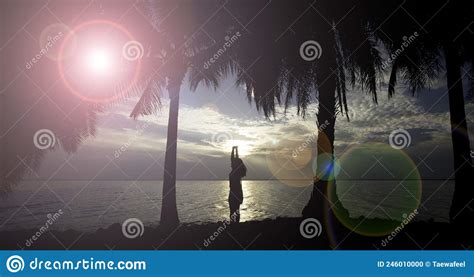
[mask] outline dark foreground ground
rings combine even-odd
[[[447,223],[419,222],[409,224],[390,241],[386,240],[388,236],[376,237],[369,237],[361,236],[343,228],[329,233],[325,228],[320,235],[310,239],[303,237],[300,232],[301,218],[278,218],[273,220],[246,222],[233,226],[229,226],[223,222],[203,224],[183,224],[176,228],[170,229],[159,227],[146,227],[141,237],[130,239],[123,236],[121,224],[114,224],[105,229],[100,229],[93,233],[83,233],[71,230],[65,231],[49,231],[44,233],[35,241],[30,246],[26,246],[26,241],[39,230],[28,230],[9,232],[0,232],[0,249],[7,249],[137,249],[186,249],[190,250],[219,249],[249,250],[254,249],[274,250],[319,249],[365,249],[369,250],[386,249],[452,249],[469,250],[472,245],[472,235],[465,239]],[[210,236],[214,236],[213,241]],[[381,242],[385,239],[386,243]]]

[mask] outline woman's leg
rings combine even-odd
[[[233,201],[229,201],[229,220],[232,222],[234,210],[235,208],[235,203],[234,205]]]
[[[239,222],[240,218],[240,214],[239,207],[241,205],[233,201],[231,201],[229,202],[230,216],[230,222]]]
[[[234,213],[235,221],[237,223],[241,222],[240,221],[240,204],[237,204],[236,207],[236,209]]]

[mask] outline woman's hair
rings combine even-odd
[[[238,158],[236,158],[231,162],[232,171],[242,177],[246,176],[246,174],[247,170],[245,165],[242,159]]]
[[[236,146],[235,145],[232,149],[231,158],[231,162],[232,174],[242,177],[246,176],[246,174],[247,170],[245,165],[242,160],[242,159],[239,158],[238,151],[238,147]]]

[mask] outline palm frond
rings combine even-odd
[[[389,81],[388,86],[388,96],[389,98],[393,97],[393,96],[395,92],[395,88],[397,81],[398,64],[397,60],[395,60],[392,65]]]
[[[162,91],[163,85],[153,80],[148,81],[144,90],[142,90],[141,96],[130,115],[133,119],[137,119],[139,116],[146,115],[150,115],[154,113],[159,110],[162,104],[161,99],[162,95]],[[136,90],[141,91],[140,87]]]

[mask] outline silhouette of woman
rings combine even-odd
[[[241,181],[242,177],[246,176],[246,172],[247,170],[243,162],[239,157],[238,152],[238,147],[234,145],[232,149],[231,160],[231,171],[229,175],[230,189],[228,200],[229,204],[230,216],[230,221],[237,224],[240,220],[240,206],[243,201],[243,194]]]

